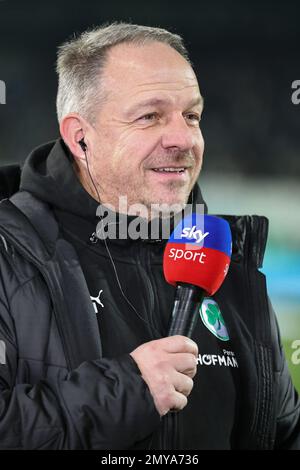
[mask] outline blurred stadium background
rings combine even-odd
[[[266,275],[269,295],[278,319],[287,359],[296,386],[300,392],[300,352],[298,355],[299,363],[291,360],[295,349],[291,349],[295,340],[300,340],[300,217],[299,205],[300,201],[300,186],[299,181],[293,181],[289,179],[276,177],[231,175],[210,174],[206,176],[204,172],[199,181],[203,190],[206,199],[209,203],[209,208],[212,213],[254,214],[267,216],[269,220],[269,235],[262,272]]]
[[[300,364],[292,364],[292,342],[300,338],[300,157],[300,105],[294,105],[291,100],[291,83],[300,78],[299,46],[300,40],[299,18],[300,3],[292,1],[214,1],[160,2],[116,1],[104,2],[92,0],[65,2],[54,0],[50,2],[3,0],[0,4],[0,79],[6,83],[6,105],[0,105],[0,164],[22,162],[31,149],[45,141],[55,139],[58,135],[55,111],[56,78],[54,68],[57,46],[74,33],[106,21],[121,20],[165,27],[183,35],[190,52],[205,100],[202,128],[206,143],[205,162],[200,182],[211,213],[265,214],[270,220],[270,233],[263,270],[267,275],[269,292],[280,323],[286,354],[296,386],[300,389]]]

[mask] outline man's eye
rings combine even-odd
[[[153,120],[157,119],[157,113],[149,113],[145,114],[146,115],[140,117],[139,119],[138,117],[138,121],[142,121],[141,120],[148,122],[155,121]]]
[[[198,114],[192,113],[188,113],[186,116],[188,120],[199,123],[201,119],[201,118]]]

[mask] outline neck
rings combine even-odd
[[[100,204],[99,195],[98,197],[97,191],[100,192],[99,191],[95,182],[95,188],[94,186],[88,173],[89,172],[82,172],[75,160],[73,163],[73,167],[78,179],[79,179],[80,183],[89,195],[94,199]]]

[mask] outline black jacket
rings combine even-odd
[[[139,318],[121,294],[110,259],[102,242],[90,243],[90,235],[95,228],[95,201],[87,195],[76,179],[66,149],[60,140],[35,150],[25,164],[21,179],[21,191],[0,203],[0,337],[2,352],[0,364],[0,449],[160,449],[245,448],[257,449],[300,448],[300,405],[286,366],[275,317],[267,295],[264,275],[258,269],[262,264],[267,234],[267,219],[255,216],[227,216],[233,236],[233,255],[228,277],[214,298],[225,321],[226,329],[221,339],[213,334],[203,312],[192,337],[199,347],[199,364],[188,406],[181,412],[169,414],[161,419],[156,410],[150,393],[129,353],[142,342],[165,336],[174,300],[175,289],[164,281],[162,267],[163,242],[117,240],[109,244],[123,290],[134,305]],[[194,189],[195,201],[202,202],[200,190]],[[102,289],[101,304],[93,300]]]

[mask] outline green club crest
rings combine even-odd
[[[219,339],[223,341],[228,341],[229,337],[227,329],[222,315],[220,309],[218,305],[215,301],[210,298],[205,298],[199,310],[200,316],[204,324],[209,330],[213,334]]]

